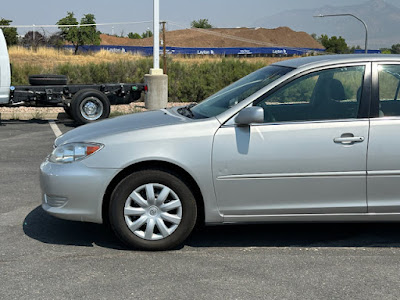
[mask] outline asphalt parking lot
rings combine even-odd
[[[182,248],[166,252],[141,252],[128,250],[109,232],[101,225],[60,220],[50,216],[43,212],[40,206],[39,165],[51,150],[55,134],[48,121],[0,121],[0,299],[113,299],[117,298],[156,299],[398,299],[400,295],[400,224],[278,224],[242,226],[209,227],[195,232]],[[72,122],[57,122],[57,127],[62,133],[76,127]]]

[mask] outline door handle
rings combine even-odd
[[[345,136],[341,136],[343,137],[334,138],[334,142],[336,143],[340,143],[348,145],[351,144],[361,142],[362,142],[366,139],[363,137]]]

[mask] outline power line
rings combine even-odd
[[[79,27],[98,26],[121,25],[140,24],[148,23],[152,23],[152,21],[140,21],[138,22],[127,22],[107,23],[99,23],[87,24],[67,25],[34,25],[36,24],[28,25],[0,25],[0,28],[6,28],[10,27],[15,28],[30,28],[34,27],[47,28],[69,27]]]

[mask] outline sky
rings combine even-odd
[[[160,19],[173,22],[180,25],[167,24],[168,30],[175,30],[190,27],[191,20],[206,19],[215,27],[252,27],[255,21],[282,11],[292,9],[302,9],[318,8],[326,5],[337,6],[359,4],[364,3],[368,0],[282,0],[278,1],[262,0],[160,0]],[[54,24],[66,15],[68,10],[74,12],[78,20],[86,13],[94,14],[98,23],[151,21],[153,17],[153,0],[142,1],[136,0],[115,0],[111,1],[99,0],[73,0],[65,1],[43,0],[36,1],[28,0],[14,0],[12,1],[4,1],[0,13],[0,18],[13,20],[13,25]],[[118,26],[107,26],[98,28],[101,32],[114,33],[119,35],[134,32],[143,33],[147,28],[152,29],[152,22],[143,24]],[[399,0],[386,0],[386,2],[399,6]],[[24,30],[20,29],[18,33],[22,34]],[[285,26],[284,21],[281,26]]]

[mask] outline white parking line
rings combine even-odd
[[[56,137],[58,137],[63,134],[62,133],[61,131],[55,122],[50,120],[49,123],[50,126],[54,133]]]

